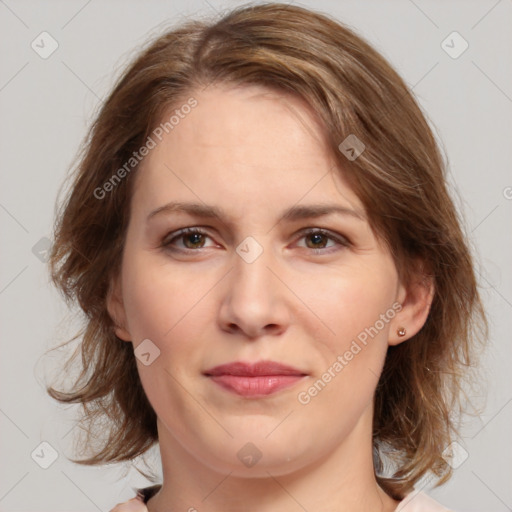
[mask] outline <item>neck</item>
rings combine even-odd
[[[173,512],[178,511],[201,512],[227,512],[243,510],[247,512],[296,512],[304,509],[309,512],[326,511],[375,512],[379,511],[390,512],[396,509],[398,502],[389,497],[378,485],[374,473],[371,440],[371,411],[363,416],[348,437],[333,451],[318,458],[314,462],[290,473],[279,472],[278,468],[267,467],[263,477],[255,478],[235,476],[229,471],[222,472],[206,465],[186,451],[183,447],[159,421],[158,427],[163,474],[162,488],[147,504],[149,512]]]

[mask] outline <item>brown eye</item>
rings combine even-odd
[[[207,245],[207,241],[212,238],[205,232],[198,228],[185,228],[167,235],[162,242],[162,246],[169,250],[184,251],[191,251],[211,247],[213,244]]]
[[[314,254],[327,254],[350,246],[349,240],[344,236],[340,234],[322,229],[316,228],[317,229],[311,228],[301,232],[300,240],[305,242],[298,245],[307,249],[311,249]]]
[[[306,245],[310,248],[324,248],[328,242],[329,238],[329,237],[322,233],[315,232],[317,233],[314,233],[309,234],[305,237],[307,241],[311,242],[309,245],[306,241]]]
[[[181,237],[184,242],[184,244],[187,248],[192,249],[198,248],[203,246],[205,241],[205,236],[201,233],[196,232],[194,233],[181,235]]]

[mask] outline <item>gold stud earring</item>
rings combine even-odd
[[[401,337],[405,336],[406,334],[406,329],[403,327],[399,327],[397,330],[397,335]]]

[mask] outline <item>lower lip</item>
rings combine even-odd
[[[292,386],[303,378],[303,376],[293,375],[249,376],[220,375],[210,377],[215,383],[228,390],[242,396],[250,397],[267,396]]]

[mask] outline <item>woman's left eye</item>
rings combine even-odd
[[[301,240],[305,239],[305,245],[301,246],[311,249],[316,253],[331,252],[330,250],[338,245],[346,247],[349,245],[349,241],[344,236],[335,234],[325,230],[316,228],[318,229],[310,229],[302,233]],[[330,241],[331,245],[328,245]]]

